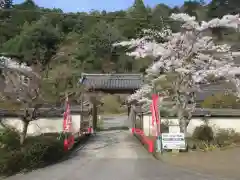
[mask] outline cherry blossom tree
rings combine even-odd
[[[16,58],[10,58],[2,56],[0,59],[0,84],[1,82],[0,91],[0,102],[8,112],[16,115],[21,121],[22,127],[19,133],[20,135],[20,143],[23,144],[26,138],[28,127],[31,122],[38,119],[43,115],[47,115],[50,113],[59,113],[60,107],[65,100],[65,96],[70,96],[71,99],[75,99],[84,93],[83,87],[76,87],[71,77],[70,69],[62,69],[56,68],[49,72],[50,77],[44,78],[44,73],[41,67],[38,62],[32,63],[32,66],[28,66],[24,63],[20,63],[20,60]],[[0,124],[5,127],[10,129],[17,130],[9,124],[6,119],[0,119]],[[69,86],[70,81],[74,86]]]
[[[132,51],[127,55],[139,58],[148,56],[153,58],[154,62],[146,71],[149,84],[144,86],[129,97],[129,101],[138,100],[136,101],[148,102],[149,93],[151,94],[153,88],[158,87],[158,91],[166,97],[174,102],[172,109],[176,110],[176,113],[180,123],[180,127],[182,132],[186,133],[186,129],[187,125],[190,120],[196,105],[195,94],[200,89],[199,85],[205,83],[209,83],[209,76],[221,77],[228,81],[232,81],[236,86],[238,97],[240,94],[240,81],[234,75],[239,72],[240,68],[234,65],[234,58],[229,45],[225,44],[217,44],[211,36],[208,36],[208,32],[211,28],[222,27],[238,30],[240,25],[240,20],[239,15],[226,15],[219,19],[214,19],[207,22],[197,22],[195,18],[183,13],[179,14],[172,14],[171,18],[182,23],[180,32],[176,33],[172,33],[170,29],[164,29],[164,31],[158,33],[165,41],[159,43],[153,38],[149,38],[152,36],[147,36],[140,38],[114,44],[116,46],[128,46]],[[163,81],[168,82],[168,88],[163,87]]]
[[[25,140],[29,123],[32,121],[37,119],[38,115],[38,109],[42,106],[43,102],[42,95],[40,91],[41,85],[41,79],[40,72],[36,66],[29,67],[25,64],[22,64],[16,61],[11,58],[9,58],[2,56],[0,59],[1,76],[0,81],[1,81],[0,94],[0,101],[8,104],[7,110],[18,115],[22,122],[22,129],[20,133],[20,143],[23,144]],[[1,121],[1,125],[10,128],[7,124]]]

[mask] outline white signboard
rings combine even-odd
[[[185,142],[185,138],[184,133],[162,133],[162,148],[165,149],[185,149],[186,147]]]

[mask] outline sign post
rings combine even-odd
[[[163,149],[179,150],[182,149],[184,150],[186,147],[185,141],[185,137],[184,133],[162,133],[162,143]]]

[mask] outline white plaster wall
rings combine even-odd
[[[146,116],[148,115],[145,116],[144,114],[143,119],[143,129],[144,133],[146,136],[150,136],[152,133],[151,134],[152,130],[152,127],[150,123],[151,123],[151,116]]]
[[[240,118],[234,118],[228,117],[230,118],[209,118],[209,125],[213,128],[215,132],[219,129],[232,129],[240,133]],[[143,120],[143,130],[144,128],[145,135],[151,135],[152,133],[151,119],[152,119],[151,115],[144,115]],[[187,128],[187,133],[191,136],[195,128],[203,124],[204,123],[201,118],[193,118],[190,122]],[[163,122],[167,122],[172,125],[178,125],[179,123],[178,119],[170,119],[162,118],[161,121]]]
[[[240,118],[232,118],[228,117],[230,118],[209,118],[209,124],[215,131],[215,132],[220,129],[232,129],[239,133],[240,133]],[[203,121],[199,118],[195,118],[190,121],[190,122],[187,129],[189,134],[192,134],[195,128],[195,127],[199,126],[203,124]]]
[[[42,133],[57,132],[62,132],[63,128],[63,117],[59,118],[41,118],[34,121],[30,122],[28,129],[27,134],[32,135],[37,135]],[[3,119],[3,121],[4,123],[12,126],[21,131],[22,129],[22,123],[20,119],[16,118],[7,118]],[[81,116],[79,115],[72,115],[72,118],[73,132],[77,134],[80,128],[80,122]],[[1,125],[0,128],[2,128]]]

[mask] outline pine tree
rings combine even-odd
[[[137,11],[141,12],[142,11],[146,11],[146,8],[144,4],[143,0],[135,0],[134,4],[133,5],[134,9]]]
[[[208,17],[210,18],[221,17],[226,14],[236,14],[240,13],[240,1],[234,0],[212,0],[208,6]]]
[[[134,5],[133,3],[133,7],[132,5],[130,12],[131,10],[131,15],[135,17],[146,17],[147,15],[147,9],[144,4],[143,0],[135,0]]]

